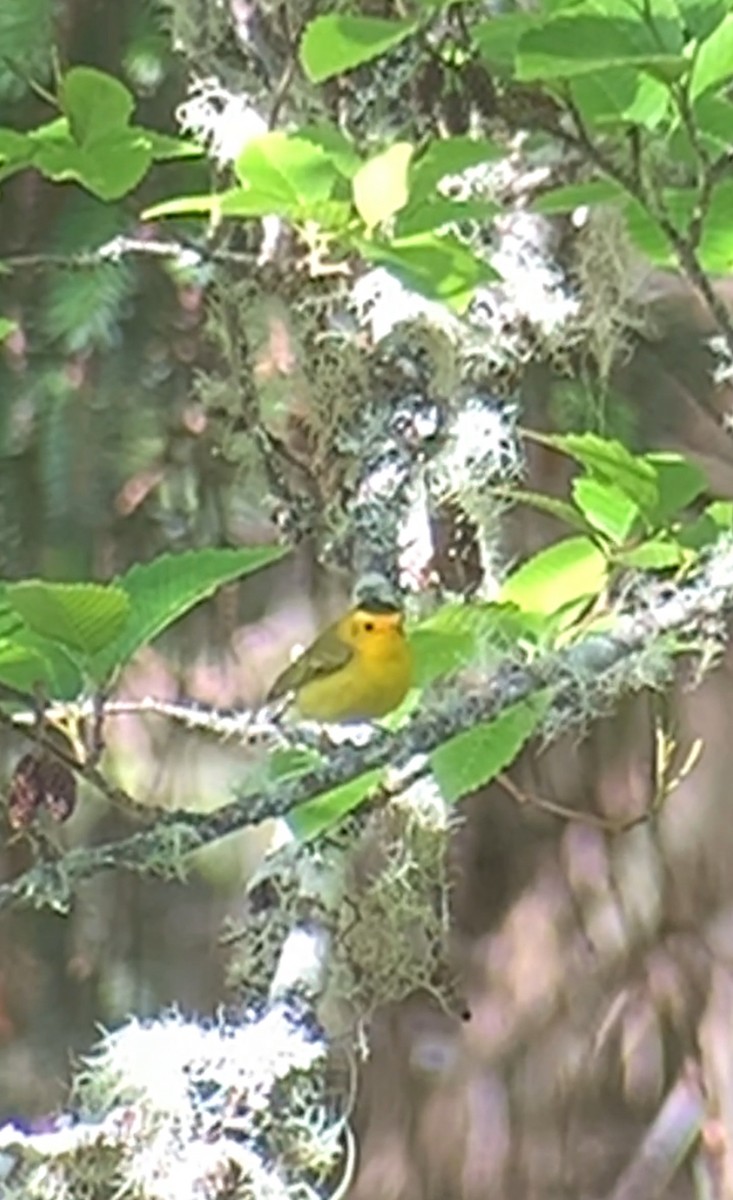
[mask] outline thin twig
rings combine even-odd
[[[10,269],[43,269],[49,267],[60,267],[70,269],[88,269],[98,267],[105,262],[117,262],[128,257],[154,258],[177,261],[179,265],[193,269],[212,263],[241,264],[256,270],[258,263],[257,255],[249,252],[232,250],[222,247],[194,245],[171,240],[140,238],[120,235],[94,249],[65,254],[44,252],[15,254],[0,257],[0,265]]]

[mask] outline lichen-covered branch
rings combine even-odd
[[[376,768],[402,769],[417,755],[426,755],[450,738],[496,716],[507,707],[529,697],[539,688],[550,688],[553,698],[542,730],[548,738],[591,719],[625,691],[660,680],[660,664],[670,662],[662,640],[664,635],[701,631],[710,619],[719,620],[733,607],[733,547],[726,539],[696,577],[673,591],[654,589],[631,611],[619,615],[612,634],[594,634],[566,650],[546,656],[529,667],[506,661],[484,682],[467,684],[425,706],[397,733],[379,729],[365,746],[344,745],[315,767],[296,777],[275,781],[255,792],[242,791],[234,800],[211,813],[174,811],[159,819],[150,829],[125,839],[95,847],[74,849],[52,863],[39,864],[0,888],[0,908],[45,904],[63,909],[78,882],[105,870],[120,868],[168,873],[180,872],[183,857],[195,849],[268,818],[286,815],[299,805]]]

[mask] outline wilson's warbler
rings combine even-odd
[[[375,719],[383,716],[398,706],[406,695],[412,680],[412,655],[404,633],[402,612],[390,609],[377,611],[363,606],[352,609],[322,633],[275,682],[268,695],[269,701],[290,692],[295,692],[295,705],[301,717],[326,722],[344,722]]]

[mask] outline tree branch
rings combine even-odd
[[[319,765],[294,778],[277,780],[255,792],[240,790],[233,801],[208,814],[176,810],[160,818],[153,827],[128,838],[95,847],[73,849],[53,863],[38,864],[13,881],[0,886],[0,910],[13,906],[44,905],[65,908],[77,883],[103,871],[118,868],[173,874],[180,873],[182,857],[198,848],[268,818],[284,816],[303,803],[347,783],[370,770],[388,767],[400,771],[418,755],[426,755],[450,738],[498,715],[502,710],[531,696],[539,688],[550,688],[553,697],[547,726],[555,730],[584,724],[590,712],[601,712],[608,699],[644,682],[633,676],[633,658],[667,633],[699,630],[708,618],[720,618],[733,607],[733,547],[726,541],[695,578],[658,600],[651,596],[649,606],[620,615],[612,634],[594,634],[566,650],[543,658],[529,668],[506,661],[485,684],[453,691],[419,713],[396,733],[379,729],[365,747],[343,746]]]

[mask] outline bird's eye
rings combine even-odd
[[[375,627],[374,622],[370,621],[366,621],[363,626],[364,632],[373,632]]]

